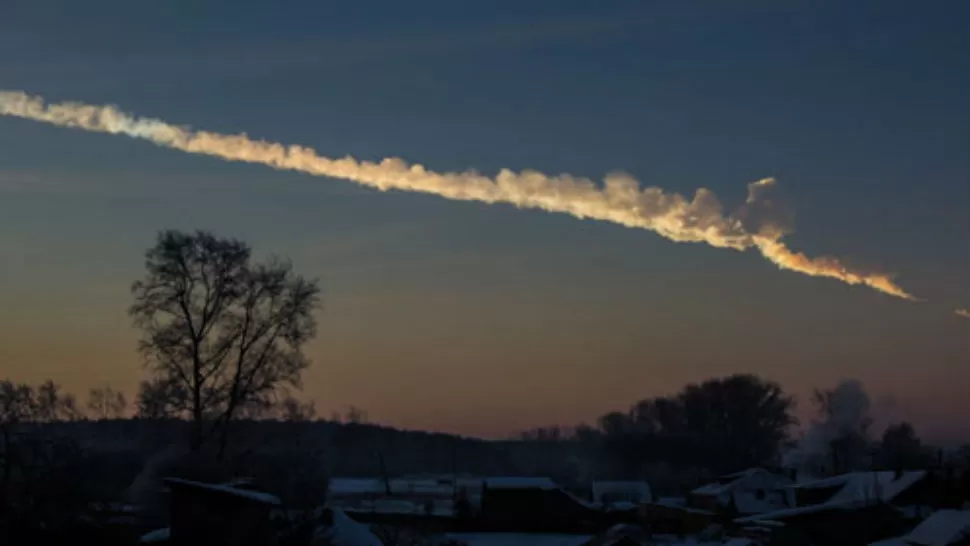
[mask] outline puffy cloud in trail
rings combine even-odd
[[[794,211],[790,204],[781,196],[775,179],[767,178],[748,184],[748,198],[733,216],[739,220],[746,231],[768,239],[777,240],[794,231]]]
[[[642,187],[638,181],[626,173],[610,173],[601,184],[588,179],[564,174],[552,176],[530,170],[519,172],[503,169],[494,178],[472,171],[439,173],[395,157],[376,162],[320,156],[310,148],[251,139],[245,134],[228,135],[196,130],[148,118],[136,118],[112,106],[99,106],[70,102],[46,105],[43,99],[17,91],[0,91],[0,114],[89,131],[125,135],[189,153],[207,155],[226,160],[260,164],[274,168],[345,180],[384,191],[393,190],[431,194],[452,200],[510,204],[519,207],[566,214],[582,219],[593,219],[654,232],[672,241],[700,243],[741,251],[753,248],[780,268],[811,276],[832,278],[851,285],[864,285],[886,294],[909,300],[916,299],[895,283],[890,275],[851,268],[832,257],[809,257],[791,250],[780,240],[792,231],[794,216],[791,208],[777,196],[775,180],[768,178],[749,184],[746,203],[728,215],[715,193],[701,187],[691,199],[656,187]]]

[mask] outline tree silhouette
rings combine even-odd
[[[75,394],[62,392],[59,386],[51,380],[47,380],[37,387],[35,393],[35,416],[38,421],[48,422],[61,421],[73,421],[81,418],[85,415],[77,405]]]
[[[156,244],[146,252],[146,276],[132,285],[134,301],[130,309],[135,325],[143,331],[139,347],[153,376],[153,408],[165,408],[193,421],[189,447],[195,452],[218,431],[221,451],[225,448],[229,422],[246,406],[270,403],[284,386],[299,387],[301,372],[309,365],[301,349],[316,333],[313,313],[319,302],[318,283],[295,274],[290,263],[273,258],[263,263],[252,262],[250,246],[238,240],[219,238],[203,230],[191,234],[168,230],[159,234]],[[165,393],[170,399],[160,406],[157,397]]]
[[[649,462],[672,462],[679,465],[699,465],[718,471],[731,471],[775,462],[791,425],[797,422],[791,414],[795,400],[784,393],[779,385],[752,375],[734,375],[728,377],[708,380],[700,384],[689,384],[675,396],[646,399],[633,405],[627,413],[614,412],[605,415],[599,420],[605,447],[625,473],[635,472],[637,467]]]
[[[0,379],[0,536],[13,525],[22,526],[40,521],[44,512],[53,507],[61,507],[77,498],[69,494],[73,489],[64,485],[76,485],[79,480],[76,475],[67,480],[56,472],[58,465],[78,461],[77,453],[73,451],[65,458],[63,449],[69,443],[23,426],[27,423],[48,423],[57,421],[78,419],[81,414],[72,395],[62,393],[58,385],[49,379],[37,387]]]
[[[782,442],[787,438],[789,427],[796,422],[791,413],[795,399],[786,395],[778,384],[750,375],[734,375],[726,378],[709,380],[699,385],[687,385],[678,398],[684,413],[683,421],[688,437],[695,439],[695,445],[706,452],[718,454],[719,470],[732,470],[775,462]]]
[[[111,387],[105,384],[105,386],[90,389],[87,406],[91,417],[95,419],[115,419],[124,417],[128,405],[127,399],[122,391],[116,391]]]
[[[878,464],[885,468],[897,470],[920,468],[929,463],[931,459],[928,455],[916,433],[914,428],[909,422],[904,421],[890,426],[884,432],[876,454]]]
[[[148,419],[161,419],[178,417],[186,414],[190,411],[189,396],[181,383],[172,381],[164,377],[157,377],[149,380],[145,380],[140,383],[136,399],[136,414],[139,418]]]
[[[18,428],[23,423],[33,420],[36,415],[36,403],[34,390],[30,385],[14,383],[8,380],[1,380],[0,385],[0,443],[0,498],[0,508],[8,503],[9,487],[12,480],[17,459],[15,444]]]

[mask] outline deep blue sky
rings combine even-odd
[[[896,272],[902,285],[931,303],[909,304],[863,289],[779,271],[755,255],[668,242],[650,233],[500,206],[447,202],[433,197],[370,192],[347,184],[179,154],[142,143],[0,118],[0,250],[7,265],[0,272],[0,323],[6,324],[0,362],[25,380],[53,376],[76,390],[103,381],[131,389],[141,375],[126,317],[127,284],[139,274],[142,252],[159,228],[205,228],[250,239],[259,251],[290,255],[303,270],[324,280],[328,303],[305,392],[325,409],[355,403],[389,423],[493,435],[526,425],[580,420],[713,374],[750,370],[778,380],[798,395],[852,375],[866,382],[887,418],[909,416],[938,439],[970,435],[970,424],[946,418],[970,410],[970,329],[949,312],[970,305],[970,7],[961,1],[625,2],[244,2],[15,1],[0,6],[0,86],[62,100],[117,104],[129,111],[202,128],[310,145],[323,154],[373,159],[395,154],[438,170],[524,168],[597,177],[620,168],[649,184],[688,194],[703,185],[732,207],[744,199],[746,182],[776,176],[798,213],[792,247]]]

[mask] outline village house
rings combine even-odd
[[[795,501],[794,507],[737,518],[734,522],[739,525],[770,524],[776,529],[775,534],[805,537],[817,543],[865,543],[893,536],[911,527],[910,521],[918,518],[921,513],[908,503],[920,502],[919,490],[929,483],[927,471],[886,472],[855,472],[800,484],[791,488]]]
[[[740,472],[726,475],[714,482],[700,487],[690,492],[687,503],[689,507],[708,511],[738,515],[757,514],[774,511],[790,507],[792,503],[790,488],[793,482],[788,477],[759,468],[753,468]]]
[[[280,500],[275,496],[262,492],[221,484],[211,484],[175,478],[165,478],[164,482],[170,493],[170,526],[150,533],[142,538],[143,543],[163,542],[174,545],[192,545],[205,544],[209,546],[272,546],[276,540],[270,517],[272,510],[280,505]]]

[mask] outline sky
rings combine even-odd
[[[970,306],[970,48],[966,2],[836,1],[659,2],[540,0],[525,2],[255,2],[12,0],[0,6],[0,89],[121,108],[176,124],[310,146],[323,155],[374,160],[395,155],[439,171],[529,169],[601,179],[614,170],[688,197],[700,186],[714,191],[729,209],[744,202],[747,183],[773,176],[796,212],[796,232],[784,239],[795,249],[898,275],[895,281],[927,302],[908,302],[867,289],[779,270],[755,253],[670,241],[648,231],[503,205],[448,201],[434,196],[366,189],[345,182],[191,155],[124,138],[0,117],[0,375],[34,383],[50,377],[77,393],[105,383],[132,393],[144,375],[127,309],[130,284],[143,274],[143,254],[160,229],[204,229],[250,241],[258,256],[287,255],[299,272],[322,280],[324,303],[302,394],[324,414],[355,404],[377,422],[495,438],[532,426],[576,423],[709,377],[741,372],[776,380],[801,400],[799,415],[810,417],[809,392],[851,377],[863,381],[883,422],[909,418],[925,438],[942,442],[970,441],[970,323],[952,312]]]

